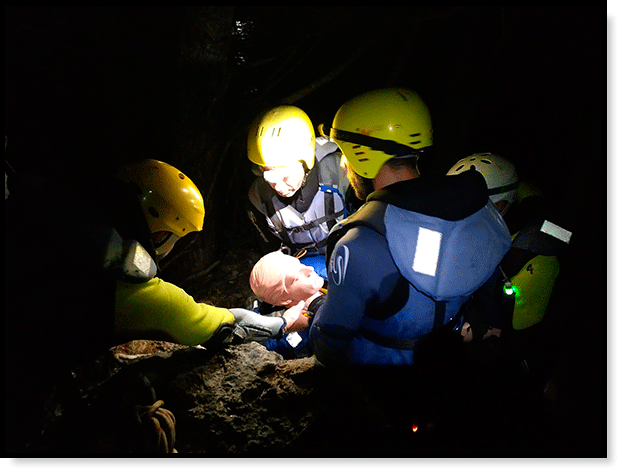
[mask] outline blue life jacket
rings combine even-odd
[[[326,256],[322,255],[314,255],[308,256],[307,254],[300,258],[299,259],[301,264],[312,267],[316,273],[320,276],[325,280],[328,278],[327,273],[326,260]]]
[[[458,176],[422,178],[397,183],[371,194],[360,210],[334,227],[328,240],[328,265],[329,287],[327,301],[317,313],[310,331],[310,339],[316,356],[323,363],[344,360],[357,364],[383,365],[413,364],[413,350],[418,340],[438,327],[453,324],[452,320],[468,297],[491,277],[510,246],[511,238],[506,225],[489,200],[485,183],[480,174],[467,172]]]

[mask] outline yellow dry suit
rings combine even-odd
[[[517,330],[526,329],[542,321],[546,312],[559,270],[558,256],[565,250],[570,240],[572,233],[560,225],[559,219],[551,217],[551,213],[542,209],[543,200],[537,191],[526,184],[521,183],[515,208],[519,210],[520,229],[512,235],[512,247],[501,263],[504,283],[504,291],[509,298],[513,298],[512,329]],[[510,211],[508,218],[513,233],[514,231],[514,217]],[[528,203],[533,203],[541,209],[536,209]]]
[[[169,341],[192,346],[205,343],[214,335],[234,325],[234,316],[229,310],[197,302],[181,288],[156,277],[144,283],[134,284],[119,281],[117,287],[115,313],[115,331],[117,335],[130,338],[149,338]]]
[[[520,271],[510,279],[511,287],[507,287],[506,292],[513,292],[514,298],[512,321],[512,328],[518,331],[532,326],[543,320],[559,270],[559,263],[556,256],[550,256],[538,255],[526,263]]]

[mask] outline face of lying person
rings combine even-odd
[[[324,279],[317,274],[312,267],[303,265],[296,257],[284,254],[280,251],[274,251],[263,256],[254,266],[250,275],[250,286],[255,295],[261,300],[272,305],[292,306],[313,296],[324,284]]]
[[[288,260],[289,264],[285,269],[284,284],[287,296],[294,302],[298,302],[302,300],[306,300],[320,290],[324,283],[324,279],[317,274],[312,267],[301,264],[294,256],[292,261]]]

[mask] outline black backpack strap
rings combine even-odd
[[[268,218],[270,219],[273,225],[275,230],[278,234],[283,243],[293,244],[290,239],[289,236],[277,214],[275,207],[271,198],[265,202],[265,205]]]
[[[364,328],[359,328],[358,334],[374,343],[385,347],[400,350],[410,350],[415,348],[423,338],[427,338],[430,333],[428,333],[417,338],[397,338],[385,337]],[[462,316],[459,312],[446,324],[443,323],[443,315],[444,311],[442,309],[442,323],[437,326],[434,320],[434,330],[436,333],[441,331],[446,332],[452,331],[459,321]],[[437,308],[439,307],[436,304],[436,320],[438,315]],[[444,304],[440,307],[445,307],[445,301],[440,303]]]
[[[433,329],[434,331],[443,326],[445,317],[446,309],[446,301],[435,301],[435,311]]]
[[[339,215],[336,212],[333,193],[329,191],[324,191],[324,202],[325,216],[328,218],[327,221],[328,230],[331,230],[336,223],[336,220]]]
[[[322,223],[327,222],[330,230],[336,222],[336,219],[344,214],[341,212],[336,212],[331,214],[327,214],[307,223],[303,225],[290,228],[290,231],[297,232],[305,232],[317,227]]]
[[[513,248],[521,249],[535,253],[535,255],[558,255],[565,251],[569,242],[572,233],[566,229],[553,222],[548,220],[543,214],[535,217],[524,226],[517,234],[512,243]]]
[[[385,347],[400,350],[410,350],[414,348],[419,340],[418,338],[391,338],[382,336],[364,328],[360,328],[358,332],[361,336],[374,343]]]

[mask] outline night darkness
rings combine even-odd
[[[5,157],[13,173],[82,181],[94,174],[109,173],[125,161],[148,157],[167,161],[192,177],[209,203],[203,236],[183,245],[205,268],[233,242],[231,235],[249,233],[243,208],[252,175],[245,155],[247,124],[263,108],[289,102],[307,111],[315,125],[329,121],[343,102],[366,90],[389,86],[414,88],[424,99],[432,112],[436,158],[432,171],[444,174],[455,161],[474,152],[496,152],[515,161],[521,179],[534,184],[562,206],[574,238],[563,261],[552,305],[562,336],[556,343],[566,411],[575,406],[578,454],[607,455],[606,246],[606,60],[604,7],[449,6],[433,7],[5,7],[5,134],[9,137]],[[183,280],[174,264],[169,270],[174,282]]]

